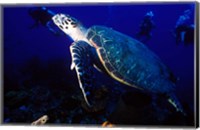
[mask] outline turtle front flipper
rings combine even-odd
[[[83,41],[76,41],[78,42],[74,42],[70,47],[70,50],[72,58],[71,70],[75,68],[77,75],[78,80],[80,88],[81,88],[84,98],[86,102],[89,107],[92,107],[92,97],[91,92],[92,88],[93,74],[93,69],[92,71],[93,64],[91,58],[90,49],[91,51],[91,46],[87,43]]]

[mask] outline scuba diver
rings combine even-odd
[[[176,42],[177,44],[182,43],[184,43],[186,45],[192,43],[194,43],[194,24],[190,22],[191,20],[190,21],[191,16],[190,18],[192,12],[189,8],[188,10],[185,10],[183,15],[180,16],[176,23],[174,31],[174,35],[176,38]]]
[[[47,27],[52,33],[56,35],[60,35],[63,34],[57,26],[55,26],[52,20],[52,18],[55,14],[55,13],[45,7],[32,7],[34,8],[30,8],[28,11],[29,15],[35,20],[35,23],[30,27],[31,29],[39,26],[40,25]]]
[[[145,42],[151,38],[152,34],[151,32],[154,27],[155,29],[155,24],[152,19],[152,18],[154,15],[152,11],[148,11],[150,12],[147,12],[142,21],[139,27],[140,27],[140,31],[136,34],[136,37],[143,42]]]

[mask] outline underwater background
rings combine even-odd
[[[194,13],[195,3],[149,3],[147,4],[134,3],[130,4],[83,4],[75,5],[71,4],[55,5],[31,5],[3,6],[3,75],[4,79],[3,94],[3,119],[4,123],[15,123],[30,124],[44,115],[48,115],[49,119],[46,124],[57,124],[61,125],[78,124],[97,124],[101,125],[106,121],[110,122],[114,125],[120,124],[121,125],[177,125],[190,126],[194,125],[194,74],[195,70],[194,65],[194,43],[188,45],[182,44],[176,44],[176,40],[172,33],[178,19],[186,9],[191,9],[193,13],[190,22],[194,24]],[[145,113],[141,111],[129,109],[135,106],[127,107],[123,105],[122,97],[132,90],[137,96],[137,91],[132,88],[121,84],[105,75],[95,71],[96,80],[95,81],[97,86],[100,86],[96,93],[102,99],[102,103],[97,111],[92,111],[82,105],[82,95],[75,72],[70,70],[71,58],[69,47],[73,41],[68,36],[62,35],[55,35],[49,31],[47,27],[40,25],[34,28],[30,28],[35,22],[27,11],[31,8],[44,6],[56,13],[66,13],[78,19],[85,27],[89,27],[93,25],[103,25],[114,29],[120,32],[135,38],[145,14],[150,11],[154,12],[153,20],[156,26],[152,31],[152,37],[148,41],[144,43],[147,47],[157,54],[160,58],[172,71],[178,79],[176,86],[176,92],[178,97],[187,113],[186,117],[181,115],[173,110],[169,112],[161,108],[149,114],[148,113],[151,107],[144,109]],[[135,97],[131,94],[128,99],[139,103],[141,98]],[[166,102],[160,106],[168,106]],[[140,114],[134,114],[133,110],[138,112]],[[142,97],[146,98],[146,96],[138,94]]]

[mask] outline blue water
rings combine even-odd
[[[180,100],[189,104],[192,109],[194,103],[193,99],[194,95],[194,44],[187,45],[181,44],[177,45],[171,31],[173,30],[177,20],[184,11],[194,6],[194,3],[177,3],[172,4],[168,3],[162,4],[157,3],[147,4],[139,4],[122,4],[88,5],[51,5],[46,7],[57,13],[66,13],[78,19],[87,27],[94,25],[105,25],[132,37],[134,37],[139,30],[139,25],[145,14],[149,11],[153,11],[154,15],[153,20],[157,26],[152,32],[152,37],[146,44],[151,50],[157,54],[160,58],[172,71],[179,80],[177,82],[177,93]],[[62,58],[66,59],[66,69],[70,69],[71,57],[69,51],[69,47],[73,40],[66,36],[55,36],[45,27],[41,25],[39,27],[32,29],[28,28],[35,22],[28,14],[28,8],[37,6],[33,5],[21,5],[19,6],[5,6],[3,9],[3,46],[4,70],[5,74],[14,78],[21,75],[17,71],[20,67],[33,57],[38,57],[45,63],[52,59],[57,59]],[[193,22],[194,14],[192,14],[191,23]]]

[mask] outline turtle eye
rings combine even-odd
[[[78,26],[77,25],[77,23],[75,22],[71,22],[71,25],[74,27]]]
[[[67,19],[67,21],[71,22],[71,19]]]
[[[71,22],[71,25],[76,25],[78,23],[74,22]]]

